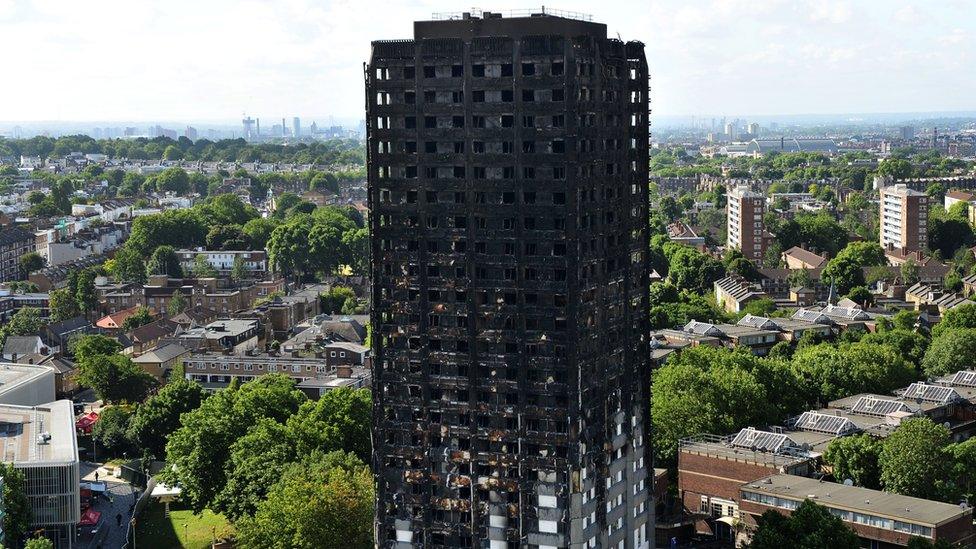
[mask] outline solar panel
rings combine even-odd
[[[949,381],[950,385],[969,387],[976,387],[976,371],[959,371],[952,376]]]
[[[852,412],[859,414],[883,417],[894,412],[902,411],[912,413],[914,412],[908,405],[902,402],[892,399],[881,398],[872,396],[864,396],[859,398],[852,408]]]
[[[937,403],[947,403],[952,402],[961,398],[956,391],[949,387],[928,384],[920,382],[910,384],[904,393],[902,397]]]
[[[795,428],[800,430],[824,433],[840,436],[852,433],[859,430],[857,426],[847,418],[830,414],[826,414],[812,411],[802,413],[796,422]]]
[[[752,428],[745,428],[740,431],[732,441],[732,445],[737,447],[769,452],[778,452],[786,448],[792,448],[797,446],[794,441],[784,434],[763,431]]]

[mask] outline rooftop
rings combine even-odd
[[[36,464],[73,462],[78,460],[78,454],[72,402],[68,400],[61,400],[47,404],[34,406],[0,405],[0,430],[5,434],[1,439],[3,461],[18,464]]]
[[[964,509],[957,505],[944,503],[859,487],[821,481],[817,479],[785,474],[778,474],[741,486],[743,492],[763,493],[799,501],[810,499],[825,506],[930,526],[936,526],[964,515],[972,514],[972,508]]]

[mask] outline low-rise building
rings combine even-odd
[[[0,404],[0,423],[5,428],[4,443],[5,450],[4,461],[10,462],[25,475],[25,491],[31,512],[29,531],[42,531],[44,536],[54,541],[55,547],[71,547],[75,540],[75,528],[80,519],[80,473],[73,407],[71,400],[61,400],[48,403],[29,406]]]
[[[782,258],[788,269],[819,269],[824,267],[827,262],[827,258],[812,251],[799,246],[795,246],[783,252]]]
[[[351,352],[345,357],[340,357],[336,347],[336,356],[325,350],[320,350],[304,355],[296,351],[289,353],[263,353],[251,351],[240,354],[204,353],[193,353],[182,358],[186,378],[199,382],[207,389],[213,390],[225,387],[236,379],[244,383],[270,373],[280,373],[293,378],[302,390],[311,396],[316,397],[329,389],[342,386],[361,387],[369,386],[368,350]],[[356,364],[361,359],[362,363]]]
[[[749,532],[755,529],[757,518],[767,511],[772,510],[788,515],[807,499],[827,508],[831,514],[838,517],[857,534],[865,547],[907,546],[911,537],[916,536],[934,542],[943,541],[948,543],[965,545],[973,542],[976,536],[973,526],[973,511],[971,507],[956,505],[841,484],[790,474],[775,474],[742,484],[739,491],[739,518]]]
[[[221,319],[202,327],[192,328],[178,333],[171,337],[160,340],[160,344],[171,343],[177,343],[192,351],[206,351],[225,352],[237,355],[242,355],[257,348],[261,331],[260,323],[256,320],[248,319]]]
[[[184,272],[191,272],[198,257],[202,256],[210,267],[218,271],[218,273],[225,276],[230,275],[234,266],[235,261],[239,261],[243,266],[244,271],[251,277],[262,277],[267,273],[268,267],[267,251],[261,250],[241,251],[219,250],[206,250],[202,248],[194,250],[178,250],[176,253]]]
[[[189,350],[177,344],[168,344],[141,354],[133,359],[134,362],[156,378],[160,380],[167,379],[172,371],[177,365],[181,364],[183,359],[190,354]]]
[[[735,534],[734,523],[739,516],[740,486],[780,472],[802,475],[812,475],[817,469],[818,454],[810,450],[808,442],[797,440],[798,436],[747,428],[731,436],[702,435],[681,440],[678,451],[678,494],[684,512],[695,519],[695,528],[700,533],[714,534],[717,539],[732,541]],[[819,437],[815,436],[809,437],[819,443]]]
[[[730,313],[736,313],[741,312],[744,306],[751,301],[767,297],[767,293],[763,291],[759,285],[750,282],[739,276],[734,275],[718,280],[713,284],[716,301],[722,306],[724,310]]]

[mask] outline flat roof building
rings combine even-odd
[[[543,11],[506,17],[494,12],[466,12],[415,23],[413,40],[374,41],[367,71],[367,167],[370,216],[374,393],[373,468],[376,479],[376,544],[404,549],[411,547],[650,547],[654,528],[649,420],[650,387],[648,226],[648,72],[643,43],[607,38],[607,27],[574,15]]]
[[[928,246],[928,213],[929,199],[925,193],[912,189],[905,185],[898,184],[893,186],[882,187],[879,191],[880,196],[879,213],[879,235],[881,247],[885,249],[892,248],[899,248],[907,251],[922,250]]]
[[[29,530],[43,530],[45,535],[54,541],[56,548],[70,548],[74,540],[76,525],[80,519],[80,479],[78,451],[72,402],[67,399],[36,406],[20,406],[0,404],[0,430],[4,432],[2,450],[4,462],[12,462],[16,468],[23,471],[26,478],[25,491],[32,514]]]
[[[739,517],[748,529],[755,529],[757,517],[770,509],[787,515],[808,499],[825,507],[854,531],[869,546],[906,546],[913,535],[933,541],[945,541],[951,544],[970,544],[976,536],[973,527],[973,510],[969,507],[916,498],[897,494],[788,474],[778,474],[743,484],[740,489]]]
[[[727,196],[727,248],[739,250],[749,260],[758,263],[763,259],[765,251],[765,232],[763,216],[765,209],[765,199],[763,195],[751,190],[747,185],[738,185],[729,189]]]

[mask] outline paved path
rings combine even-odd
[[[131,517],[131,509],[136,500],[137,494],[136,488],[120,478],[112,476],[99,464],[87,462],[82,462],[80,466],[82,481],[94,481],[96,470],[98,474],[98,480],[106,482],[107,486],[107,498],[98,500],[92,507],[102,513],[103,524],[110,529],[107,537],[100,547],[107,549],[120,549],[125,542],[125,528]],[[81,540],[77,546],[82,549],[99,547]],[[121,528],[117,523],[117,514],[122,516]]]

